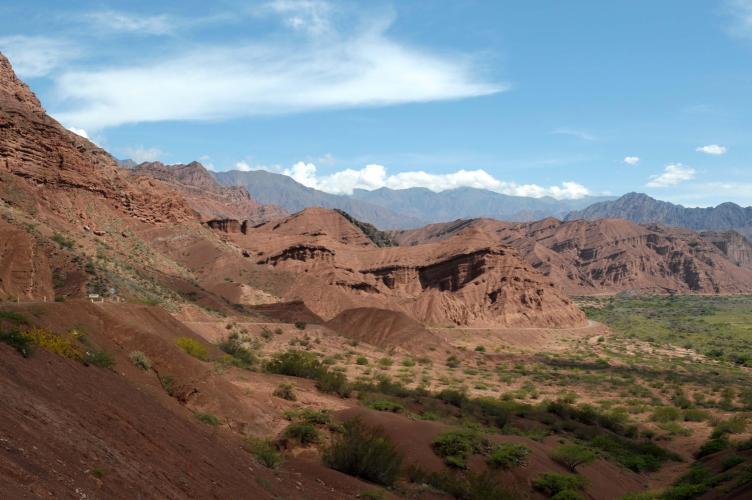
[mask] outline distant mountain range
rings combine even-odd
[[[587,197],[576,200],[558,200],[548,197],[538,198],[511,196],[481,189],[469,188],[460,188],[437,193],[424,188],[415,188],[396,190],[383,188],[371,191],[356,189],[351,196],[330,194],[304,186],[287,176],[264,171],[227,171],[213,174],[220,183],[227,186],[243,186],[260,203],[277,205],[291,212],[296,212],[310,206],[316,206],[344,210],[357,219],[370,223],[382,229],[405,229],[462,218],[489,217],[503,220],[520,221],[530,221],[552,216],[562,218],[571,211],[584,208],[594,203],[614,199],[610,197]]]
[[[748,237],[752,237],[752,207],[743,207],[730,202],[707,208],[690,208],[654,199],[644,194],[638,193],[629,193],[615,200],[596,203],[582,210],[573,211],[566,216],[566,220],[586,219],[590,220],[610,218],[620,218],[643,224],[648,223],[657,223],[688,228],[695,230],[734,230]]]

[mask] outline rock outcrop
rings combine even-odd
[[[248,220],[252,224],[257,224],[285,216],[286,212],[280,208],[272,205],[261,205],[254,200],[245,188],[236,186],[221,186],[200,162],[192,162],[188,164],[165,165],[160,162],[149,162],[138,165],[131,169],[132,174],[136,176],[155,178],[167,183],[182,194],[187,203],[206,220],[227,219]]]
[[[295,279],[284,295],[289,300],[302,300],[313,311],[324,319],[330,319],[351,308],[378,308],[401,312],[424,324],[449,324],[483,326],[571,326],[583,324],[584,316],[566,296],[520,258],[516,250],[484,238],[455,238],[441,242],[405,247],[378,247],[355,225],[337,211],[316,208],[305,210],[281,221],[249,229],[248,236],[236,238],[235,242],[258,256],[258,264],[290,272]]]
[[[610,293],[626,290],[666,293],[682,292],[699,293],[747,293],[752,291],[752,270],[747,262],[748,249],[743,238],[708,234],[704,236],[686,229],[657,225],[640,225],[624,220],[569,221],[564,222],[552,218],[525,224],[513,224],[487,219],[480,219],[432,225],[418,230],[395,233],[394,237],[404,246],[433,241],[442,241],[456,237],[484,237],[515,248],[531,266],[571,294]]]

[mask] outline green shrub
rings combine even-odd
[[[176,339],[176,345],[189,355],[200,360],[205,361],[208,359],[208,351],[205,346],[193,338],[185,337],[180,337]]]
[[[168,374],[160,374],[158,377],[161,385],[167,394],[173,397],[176,395],[175,381],[173,376]]]
[[[706,441],[696,453],[695,455],[698,459],[721,451],[729,447],[730,445],[729,441],[724,437],[719,438],[714,438]]]
[[[312,379],[316,379],[322,369],[322,365],[314,353],[296,350],[290,350],[286,352],[275,354],[270,361],[267,362],[265,367],[268,372],[278,374]]]
[[[343,398],[350,397],[351,389],[346,377],[343,373],[330,371],[321,371],[316,380],[316,388],[325,393],[336,394]]]
[[[255,354],[243,347],[241,342],[231,336],[230,338],[218,344],[219,349],[228,354],[231,358],[231,363],[240,368],[248,369],[255,365],[257,361]]]
[[[651,416],[651,420],[655,422],[663,423],[672,421],[676,421],[682,418],[682,412],[678,408],[667,406],[659,407],[655,409]]]
[[[384,367],[389,367],[393,365],[394,364],[394,360],[388,357],[384,357],[384,358],[379,359],[379,364]]]
[[[12,323],[16,326],[29,325],[29,322],[26,317],[19,313],[14,311],[0,311],[0,320],[7,321]]]
[[[388,400],[378,400],[370,402],[367,406],[370,408],[378,411],[398,413],[404,411],[404,407],[402,404],[398,403]]]
[[[473,454],[483,452],[488,446],[488,441],[484,435],[478,431],[473,429],[460,429],[446,431],[436,437],[432,444],[433,450],[438,456],[442,457],[447,465],[460,468],[465,468],[466,464],[466,459]]]
[[[114,364],[114,359],[107,353],[103,351],[87,351],[84,355],[83,360],[84,364],[96,366],[102,368],[111,368]]]
[[[482,352],[480,353],[486,352],[486,348],[483,346],[481,345],[477,345],[474,350],[477,352]]]
[[[329,410],[294,409],[285,412],[285,418],[291,421],[300,421],[315,425],[326,425],[331,422],[331,418],[329,414]]]
[[[722,471],[726,471],[740,464],[745,462],[745,458],[737,454],[733,454],[726,457],[722,460],[721,465]]]
[[[596,454],[590,449],[580,445],[574,444],[568,444],[557,447],[551,454],[551,458],[556,462],[568,468],[570,471],[575,472],[576,468],[581,465],[593,462],[596,458]]]
[[[462,407],[465,402],[468,401],[467,395],[463,392],[458,390],[450,389],[445,389],[440,392],[437,396],[440,400],[457,407]]]
[[[460,363],[459,359],[456,356],[452,355],[447,358],[446,362],[446,366],[450,368],[455,368],[459,367]]]
[[[305,446],[319,442],[320,438],[318,430],[311,424],[303,422],[296,422],[288,426],[284,432],[284,437],[290,439],[294,440]]]
[[[198,420],[205,424],[213,426],[217,426],[220,424],[220,420],[215,416],[210,413],[199,412],[195,412],[194,415]]]
[[[401,363],[403,367],[412,367],[416,365],[416,363],[413,359],[409,358],[405,358],[407,359],[403,359]]]
[[[498,445],[491,450],[487,462],[491,467],[504,469],[507,470],[526,465],[530,449],[525,445],[507,442]]]
[[[144,352],[140,351],[133,351],[129,354],[129,358],[133,365],[145,371],[150,370],[152,365],[150,360]]]
[[[538,491],[548,496],[552,497],[557,494],[564,491],[571,491],[584,490],[588,484],[587,478],[572,474],[548,473],[544,473],[533,481],[533,487]]]
[[[274,396],[290,401],[295,401],[297,400],[296,396],[294,392],[294,386],[289,383],[282,383],[277,387],[273,393]]]
[[[54,233],[51,239],[55,242],[61,247],[69,250],[74,247],[74,242],[70,239],[69,239],[58,233]]]
[[[356,364],[359,365],[363,366],[368,365],[368,360],[366,357],[362,356],[358,356],[356,360]]]
[[[747,421],[746,417],[737,415],[732,417],[727,420],[719,422],[715,425],[712,433],[711,438],[719,438],[729,434],[738,434],[744,432],[747,427]]]
[[[691,422],[698,422],[707,420],[711,417],[708,412],[704,410],[695,408],[691,408],[684,410],[684,421]]]
[[[353,476],[387,486],[391,486],[397,479],[403,459],[392,442],[384,433],[382,429],[368,426],[358,419],[354,419],[343,423],[343,432],[335,437],[331,445],[324,453],[324,460],[327,465],[334,469]]]
[[[245,449],[254,456],[260,463],[269,468],[275,468],[283,462],[282,456],[274,443],[268,440],[252,438],[247,438]]]
[[[17,331],[10,331],[8,332],[0,332],[0,342],[7,344],[13,348],[26,359],[32,354],[32,340],[29,336]]]
[[[296,321],[294,324],[295,328],[296,328],[300,330],[305,330],[307,325],[306,324],[305,322],[301,321]]]

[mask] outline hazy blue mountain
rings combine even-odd
[[[558,200],[548,197],[536,198],[505,195],[483,189],[461,188],[437,193],[424,188],[414,188],[398,190],[383,188],[372,191],[358,189],[350,196],[330,194],[307,187],[284,175],[262,171],[230,171],[214,173],[220,184],[245,187],[259,203],[279,205],[292,213],[311,206],[341,209],[358,219],[372,224],[382,229],[404,229],[418,227],[429,223],[442,222],[463,218],[488,217],[504,220],[519,221],[531,221],[551,216],[561,218],[571,211],[587,207],[595,202],[613,199],[604,197],[588,197],[577,200]]]
[[[748,237],[752,236],[752,207],[743,207],[729,202],[721,204],[715,207],[701,208],[689,208],[679,205],[657,200],[641,193],[629,193],[615,200],[596,203],[582,210],[574,211],[567,215],[567,220],[584,219],[619,218],[630,220],[639,223],[659,223],[687,228],[695,230],[735,230]]]

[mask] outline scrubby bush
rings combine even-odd
[[[322,368],[321,364],[316,355],[312,353],[298,350],[290,350],[286,352],[275,354],[270,361],[267,362],[265,367],[268,372],[278,374],[313,379],[317,377]]]
[[[14,331],[4,332],[0,332],[0,342],[7,344],[13,348],[26,359],[32,354],[32,348],[31,346],[32,342],[30,337],[18,331]]]
[[[376,400],[368,403],[368,407],[378,411],[398,413],[404,411],[404,407],[402,404],[398,403],[388,400]]]
[[[533,481],[533,487],[538,491],[548,496],[552,497],[564,491],[573,491],[584,490],[588,483],[587,478],[572,474],[548,473],[544,473]]]
[[[305,322],[301,321],[296,321],[294,324],[295,327],[300,330],[305,330],[307,325],[306,324]]]
[[[158,377],[160,383],[167,394],[173,397],[176,395],[175,381],[173,376],[169,374],[160,374]]]
[[[724,437],[719,437],[721,438],[716,438],[706,441],[696,453],[695,455],[698,459],[721,451],[729,447],[730,445],[729,441]]]
[[[387,357],[384,357],[379,359],[379,365],[383,367],[389,367],[393,365],[395,361],[391,358]]]
[[[282,383],[277,387],[273,393],[274,396],[290,401],[295,401],[297,400],[296,396],[294,392],[294,386],[289,383]]]
[[[176,339],[176,345],[182,349],[186,353],[200,360],[205,361],[208,359],[208,351],[205,346],[196,340],[192,338],[186,337],[180,337]]]
[[[329,410],[293,409],[285,412],[285,418],[291,421],[299,421],[315,425],[328,425],[331,421]]]
[[[574,444],[568,444],[557,447],[551,454],[551,458],[556,462],[568,468],[570,471],[575,472],[576,468],[581,465],[593,462],[596,457],[595,453],[590,449],[580,445]]]
[[[432,444],[434,451],[438,456],[442,457],[447,465],[460,468],[465,468],[466,464],[466,459],[473,454],[485,451],[489,444],[487,439],[483,434],[476,430],[472,429],[460,429],[446,431],[435,438]]]
[[[346,377],[343,373],[325,370],[321,370],[316,378],[316,388],[325,393],[336,394],[343,398],[350,397],[351,389]]]
[[[217,417],[210,413],[200,412],[195,412],[194,415],[198,420],[205,424],[213,426],[217,426],[220,424],[220,420]]]
[[[530,449],[525,445],[513,443],[502,443],[492,449],[487,460],[488,464],[495,468],[500,468],[506,470],[526,465]]]
[[[659,407],[654,410],[651,416],[651,420],[655,422],[663,423],[667,422],[680,420],[682,417],[682,412],[678,408],[667,406]]]
[[[455,368],[459,367],[460,363],[459,359],[454,355],[452,355],[447,358],[446,362],[446,366],[450,368]]]
[[[268,440],[252,438],[247,438],[245,449],[254,456],[260,463],[269,468],[275,468],[283,462],[282,456],[274,443]]]
[[[284,432],[284,437],[290,439],[294,440],[304,446],[315,443],[318,443],[320,439],[319,432],[312,424],[301,422],[297,422],[289,425]]]
[[[57,334],[49,330],[42,328],[33,328],[23,333],[31,342],[48,351],[76,361],[83,362],[85,353],[82,347],[77,341],[76,337],[73,333],[61,334]]]
[[[722,471],[726,471],[740,464],[745,462],[745,458],[737,454],[733,454],[726,457],[722,460],[721,465]]]
[[[335,437],[331,445],[324,453],[324,461],[332,468],[359,478],[387,486],[391,486],[396,480],[402,464],[403,459],[393,443],[384,433],[382,429],[368,426],[358,419],[354,419],[343,423],[342,433]]]
[[[103,351],[97,351],[93,350],[91,351],[86,351],[84,355],[83,360],[84,364],[96,366],[102,368],[111,368],[114,364],[114,359],[107,353]]]
[[[368,359],[364,356],[358,356],[356,360],[356,364],[359,365],[363,366],[368,365]]]
[[[231,335],[228,339],[218,344],[220,349],[231,357],[231,364],[241,368],[249,369],[256,364],[257,359],[254,353],[243,347],[241,342],[234,336]]]
[[[151,362],[147,355],[141,351],[133,351],[129,354],[129,358],[133,365],[145,371],[151,370]]]
[[[743,416],[738,415],[730,418],[728,420],[717,422],[712,432],[711,438],[719,438],[729,434],[738,434],[744,432],[747,427],[747,418]]]

